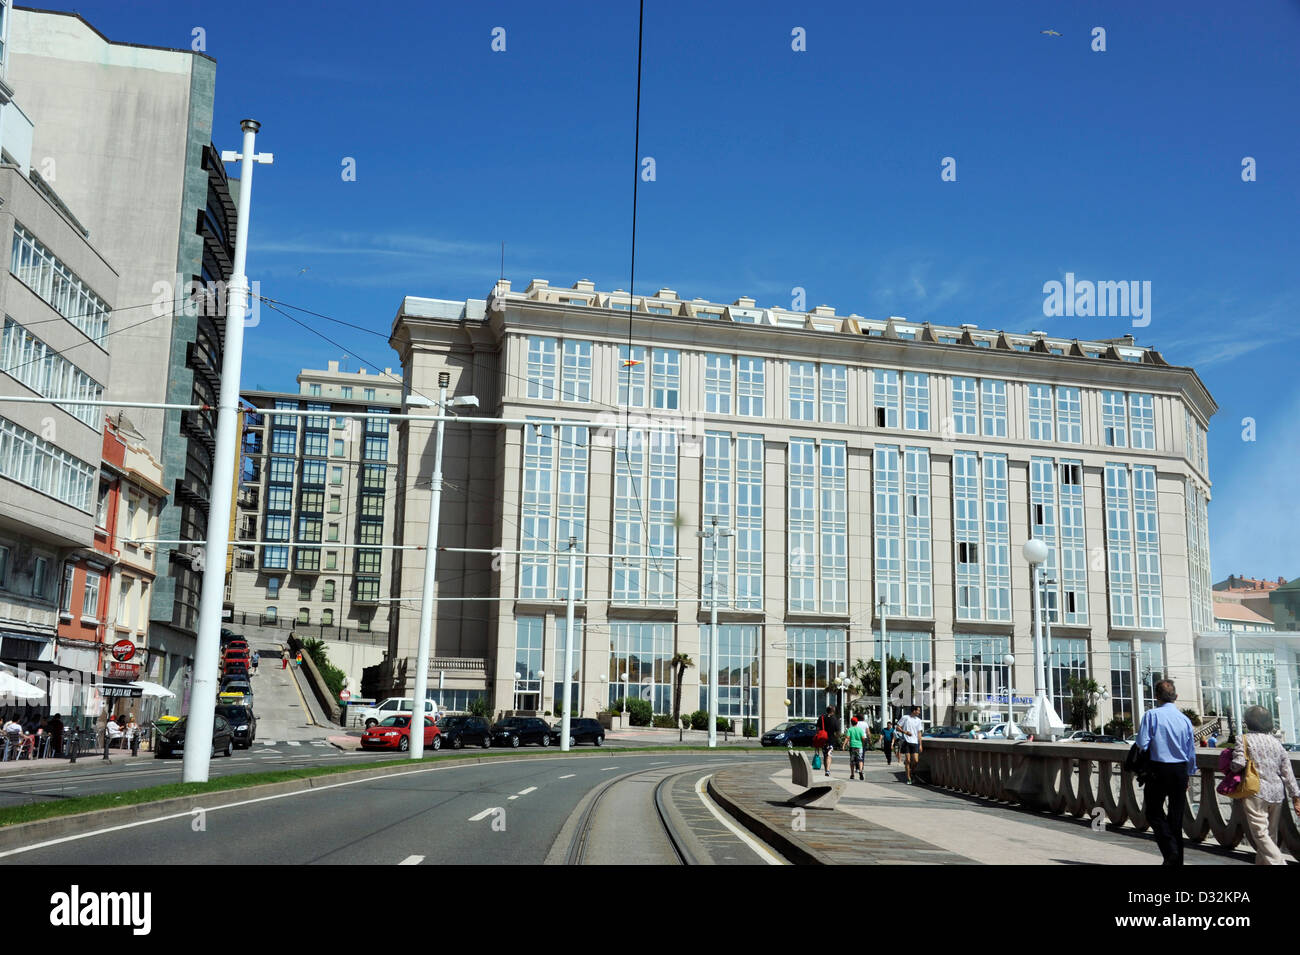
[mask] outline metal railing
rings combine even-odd
[[[1035,810],[1096,819],[1098,807],[1111,827],[1129,826],[1141,832],[1151,828],[1145,813],[1145,791],[1140,797],[1134,776],[1123,769],[1128,745],[1003,742],[942,739],[926,739],[919,769],[937,786]],[[1211,836],[1225,849],[1235,849],[1248,836],[1243,801],[1220,796],[1214,788],[1223,779],[1218,770],[1221,749],[1206,749],[1197,753],[1198,776],[1189,780],[1183,826],[1185,837],[1199,843]],[[1279,847],[1300,861],[1300,829],[1288,801],[1284,803],[1278,839]],[[1300,762],[1293,758],[1293,765],[1300,773]]]

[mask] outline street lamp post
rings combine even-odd
[[[571,715],[573,704],[572,682],[574,639],[574,606],[577,536],[570,536],[568,541],[569,551],[568,574],[568,590],[566,606],[566,643],[565,658],[562,676],[564,683],[564,705],[561,723],[561,751],[567,752],[570,747]]]
[[[1242,733],[1241,685],[1238,652],[1235,628],[1230,622],[1229,627],[1230,650],[1232,661],[1232,698],[1234,727],[1235,735],[1239,738]]]
[[[1031,716],[1033,731],[1037,736],[1053,735],[1065,728],[1046,693],[1045,655],[1043,646],[1039,600],[1039,584],[1042,572],[1042,565],[1049,557],[1049,549],[1043,541],[1031,537],[1022,547],[1022,554],[1031,567],[1033,575],[1031,593],[1035,675],[1035,703]]]
[[[881,636],[880,677],[881,731],[883,731],[888,722],[887,681],[888,640],[887,629],[887,610],[888,604],[886,598],[882,597],[877,602],[880,618]]]
[[[697,538],[710,540],[711,546],[710,583],[710,629],[709,652],[709,711],[708,748],[717,748],[718,697],[718,679],[717,592],[716,582],[717,576],[717,551],[718,537],[734,537],[734,532],[724,528],[719,528],[717,518],[713,517],[711,528],[696,533]]]
[[[431,483],[431,499],[427,532],[413,698],[412,726],[421,725],[426,697],[436,583],[437,544],[443,478],[442,469],[445,423],[442,418],[450,407],[478,407],[478,397],[470,395],[453,398],[449,405],[447,397],[450,375],[447,371],[438,374],[439,393],[437,407],[444,413],[437,422],[435,437],[435,454]],[[423,758],[424,743],[423,732],[410,734],[410,758],[416,760]],[[431,403],[429,399],[419,395],[407,395],[407,406],[427,406]]]
[[[1008,700],[1008,733],[1009,735],[1014,722],[1013,687],[1015,658],[1013,654],[1007,653],[1002,659],[1003,664],[1007,667],[1007,676],[1006,685]]]

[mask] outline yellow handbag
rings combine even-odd
[[[1229,798],[1241,799],[1257,795],[1261,786],[1256,766],[1249,754],[1247,741],[1244,734],[1242,738],[1243,750],[1246,756],[1246,764],[1241,774],[1240,782],[1235,789],[1225,793]]]

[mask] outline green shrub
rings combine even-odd
[[[757,723],[751,719],[744,722],[744,728],[743,735],[747,738],[752,738],[757,737],[758,733]]]
[[[619,714],[626,710],[626,701],[623,697],[619,697],[610,705],[610,713]]]
[[[734,724],[729,718],[721,717],[717,717],[717,732],[730,732],[734,730]],[[707,714],[706,716],[706,727],[707,725]]]
[[[1182,713],[1187,717],[1194,727],[1200,726],[1202,722],[1201,718],[1197,712],[1189,708],[1182,709]]]
[[[653,708],[651,702],[635,698],[626,700],[626,709],[630,716],[630,722],[632,726],[650,726],[653,714]]]
[[[692,729],[692,718],[691,714],[681,714],[680,719],[682,729]]]
[[[707,730],[709,714],[704,710],[696,710],[690,716],[690,727],[695,730]]]
[[[677,722],[670,714],[667,715],[657,714],[653,716],[652,725],[657,728],[667,728],[669,729],[676,728]]]
[[[468,707],[468,712],[473,716],[490,719],[493,716],[491,703],[485,695],[471,700]]]

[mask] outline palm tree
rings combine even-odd
[[[688,654],[678,653],[671,659],[670,663],[674,676],[673,718],[675,723],[680,723],[680,703],[683,678],[686,669],[695,666]]]

